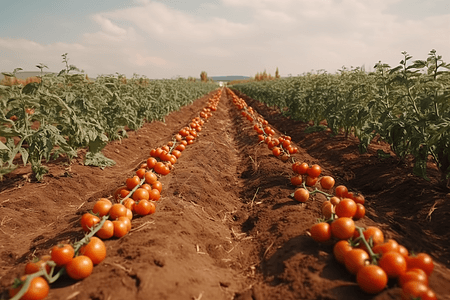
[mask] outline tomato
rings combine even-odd
[[[411,270],[407,270],[406,272],[399,276],[398,281],[399,285],[402,287],[409,281],[413,281],[420,282],[428,286],[428,278],[425,272],[421,273],[414,270],[419,270],[423,271],[420,269],[413,269]]]
[[[420,299],[423,300],[437,300],[437,297],[434,291],[429,288],[428,287],[427,291],[420,293]]]
[[[421,295],[426,294],[429,289],[426,285],[420,282],[412,281],[408,281],[402,286],[402,290],[401,299],[403,300],[420,299],[422,300]]]
[[[404,245],[399,245],[399,246],[397,251],[405,257],[405,258],[409,256],[409,252],[406,247],[402,246]]]
[[[295,186],[301,185],[303,181],[302,178],[302,176],[295,176],[291,178],[291,184]]]
[[[312,226],[310,230],[311,237],[316,241],[322,243],[330,240],[331,238],[331,229],[330,224],[325,222],[320,222],[322,223],[317,223]]]
[[[178,160],[180,158],[181,154],[182,153],[178,150],[174,149],[172,152],[172,156],[173,154]]]
[[[309,198],[309,191],[303,188],[298,188],[294,193],[294,199],[298,201],[303,203],[306,202]]]
[[[363,195],[358,193],[356,193],[352,198],[356,203],[360,203],[360,204],[364,205],[365,201],[365,199]]]
[[[358,220],[364,218],[366,211],[364,205],[363,205],[360,203],[356,203],[356,211],[353,217],[354,220]]]
[[[180,144],[176,146],[175,149],[181,152],[185,150],[185,145],[184,144]]]
[[[126,216],[127,211],[126,210],[127,208],[122,204],[117,204],[119,203],[115,204],[111,207],[109,217],[111,220],[115,220],[120,217],[122,216]]]
[[[335,220],[331,223],[331,227],[332,235],[337,238],[342,240],[346,240],[350,238],[354,235],[355,229],[355,225],[354,221],[350,218],[346,217],[342,217]]]
[[[357,274],[359,270],[363,267],[368,263],[369,257],[368,253],[364,250],[355,248],[347,252],[344,257],[344,262],[347,269],[351,274]]]
[[[424,253],[420,253],[412,257],[411,255],[406,258],[407,265],[408,269],[414,268],[418,268],[424,270],[427,275],[430,276],[434,268],[434,264],[432,259],[428,254]]]
[[[138,169],[136,172],[136,176],[137,176],[141,179],[143,178],[146,172],[146,169],[142,168]]]
[[[170,173],[170,169],[163,163],[162,162],[158,162],[154,167],[155,172],[161,175],[166,175]]]
[[[57,266],[63,266],[70,262],[73,258],[74,254],[74,248],[69,244],[62,244],[52,247],[51,252],[51,260],[55,262]]]
[[[322,212],[323,216],[327,219],[329,219],[331,218],[333,213],[334,213],[334,208],[332,204],[328,201],[325,201],[322,207]]]
[[[133,199],[129,198],[128,198],[124,200],[123,204],[126,208],[132,210],[130,211],[134,211],[135,201]]]
[[[317,183],[318,179],[318,177],[312,177],[308,175],[307,177],[306,175],[306,180],[305,184],[308,186],[312,187],[313,186]]]
[[[158,201],[160,198],[160,192],[159,190],[155,188],[156,189],[152,189],[149,194],[149,199],[154,201]]]
[[[49,286],[46,280],[42,277],[36,277],[31,280],[31,281],[27,291],[26,292],[20,299],[23,300],[40,300],[46,298],[49,292],[50,287]],[[21,284],[19,287],[10,289],[9,292],[9,297],[12,298],[21,290],[22,286]],[[20,280],[25,281],[26,277],[27,276],[23,276]]]
[[[373,247],[372,249],[374,253],[379,254],[383,254],[392,251],[398,252],[399,245],[398,244],[395,240],[391,239],[388,239],[385,243],[379,244]]]
[[[335,188],[335,195],[339,197],[343,197],[341,198],[347,197],[348,191],[347,187],[343,185],[340,185]]]
[[[114,227],[112,221],[108,220],[106,220],[101,228],[96,232],[96,236],[97,236],[102,239],[107,239],[111,238],[114,234]]]
[[[93,264],[96,265],[103,261],[105,259],[106,255],[106,247],[103,241],[100,239],[96,237],[91,237],[89,242],[88,244],[81,247],[79,253],[86,256],[90,258]]]
[[[376,294],[382,291],[386,286],[388,281],[388,277],[383,269],[378,266],[374,265],[367,265],[359,269],[357,273],[357,277],[356,279],[358,284],[363,291],[370,294]]]
[[[133,194],[132,196],[133,200],[137,201],[142,200],[148,200],[149,198],[149,191],[147,189],[143,188],[138,188]]]
[[[348,198],[344,198],[337,204],[335,208],[335,212],[338,217],[348,217],[350,218],[354,216],[356,212],[357,208],[356,204],[352,199]]]
[[[378,265],[385,271],[389,278],[396,278],[405,273],[407,268],[407,264],[405,258],[399,253],[395,251],[390,251],[382,255],[378,262]]]
[[[125,217],[121,217],[117,220],[121,221],[125,223],[127,227],[127,231],[130,231],[132,226],[131,221],[126,215]]]
[[[37,257],[32,261],[27,263],[25,267],[25,274],[32,274],[37,272],[45,268],[47,273],[49,273],[51,269],[51,268],[47,263],[47,261],[51,260],[51,256],[49,255],[43,255],[42,257],[38,258]]]
[[[124,236],[128,233],[128,227],[126,223],[122,221],[118,220],[116,220],[112,222],[114,227],[114,237],[120,238]],[[145,201],[147,200],[142,200]]]
[[[92,211],[94,214],[98,214],[101,218],[102,217],[109,214],[109,212],[112,206],[112,203],[108,200],[109,201],[102,200],[106,198],[101,198],[100,200],[96,202],[92,210]]]
[[[141,188],[146,189],[149,193],[152,189],[152,188],[150,184],[146,183],[142,185]]]
[[[93,263],[91,259],[87,256],[83,255],[81,255],[76,257],[70,262],[66,265],[66,272],[68,276],[75,280],[79,280],[83,279],[87,277],[92,274],[93,268]]]
[[[277,157],[280,156],[281,152],[281,149],[278,147],[274,147],[272,150],[273,155]]]
[[[167,152],[171,151],[170,150],[170,147],[168,145],[164,145],[166,146],[161,147],[161,149]]]
[[[309,169],[309,165],[305,162],[303,163],[302,163],[298,166],[297,167],[297,173],[301,175],[305,175],[306,174],[308,169]]]
[[[89,232],[91,228],[92,228],[97,224],[100,222],[100,218],[88,212],[88,213],[83,214],[80,221],[82,227],[85,232]]]
[[[334,178],[330,176],[325,176],[321,178],[320,183],[322,188],[325,189],[330,189],[334,186],[335,182]]]
[[[345,257],[346,253],[353,249],[353,248],[349,243],[347,240],[340,240],[335,244],[333,248],[333,252],[334,256],[339,263],[344,264],[345,262]]]
[[[329,200],[332,205],[337,205],[341,200],[341,199],[335,196],[334,196],[329,199],[331,200]]]
[[[373,226],[370,226],[366,228],[366,229],[363,233],[366,240],[368,241],[370,237],[373,241],[373,246],[384,243],[384,235],[382,231],[378,228]]]
[[[118,199],[126,197],[130,192],[130,190],[128,190],[126,186],[121,186],[123,187],[120,187],[114,192],[113,199],[118,200]]]
[[[152,169],[155,165],[157,162],[157,160],[153,157],[149,157],[146,162],[147,164],[147,168]]]
[[[127,208],[127,213],[126,217],[131,221],[133,218],[133,214],[132,210]],[[119,219],[122,218],[124,217],[119,217]]]
[[[152,188],[155,189],[159,190],[160,194],[162,191],[162,183],[158,181],[156,181],[156,182],[152,184]]]
[[[146,200],[140,200],[135,206],[135,212],[140,215],[146,215],[150,213],[152,209],[151,202],[150,202]]]
[[[127,178],[126,183],[127,188],[130,190],[131,190],[135,187],[140,184],[140,178],[136,175],[130,178]]]
[[[316,164],[315,164],[308,168],[306,172],[308,176],[317,178],[318,177],[320,176],[321,172],[322,171],[320,166]]]

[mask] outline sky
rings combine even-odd
[[[41,0],[17,0],[13,1],[2,1],[0,13],[0,72],[12,72],[17,66],[27,71],[38,71],[37,64],[41,63],[48,66],[48,71],[57,72],[64,68],[61,54],[68,53],[69,62],[93,77],[100,75],[121,74],[131,77],[135,74],[153,79],[184,77],[198,77],[203,70],[210,76],[238,75],[252,76],[265,70],[273,76],[277,67],[281,76],[295,76],[306,72],[324,70],[332,74],[345,67],[363,67],[370,72],[379,60],[395,67],[403,57],[401,52],[406,51],[416,59],[425,59],[432,48],[446,61],[450,63],[450,6],[447,0],[214,0]]]

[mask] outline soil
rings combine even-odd
[[[91,276],[79,282],[64,277],[52,284],[48,299],[243,299],[399,299],[400,291],[395,281],[389,282],[388,289],[377,295],[367,295],[360,290],[353,277],[332,256],[332,244],[318,244],[308,236],[307,231],[320,215],[320,206],[325,197],[316,194],[305,204],[300,204],[288,196],[296,189],[290,184],[291,164],[273,156],[265,144],[260,144],[251,124],[243,118],[224,91],[217,110],[204,126],[194,144],[187,147],[169,175],[162,177],[163,191],[155,214],[133,219],[133,230],[123,238],[105,241],[108,253],[107,258],[95,268]],[[102,153],[116,161],[115,166],[104,169],[82,165],[83,150],[70,164],[67,160],[53,161],[47,164],[50,171],[41,182],[34,182],[29,167],[21,167],[5,177],[0,185],[0,296],[7,299],[7,290],[15,278],[23,274],[24,266],[32,257],[47,254],[52,246],[65,241],[74,241],[82,237],[79,221],[82,214],[90,210],[98,198],[111,196],[149,155],[150,149],[164,145],[206,105],[208,95],[169,115],[164,122],[152,122],[135,132],[129,132],[129,138],[108,144]],[[389,145],[374,141],[366,154],[359,155],[356,140],[339,135],[333,136],[328,132],[304,133],[307,124],[285,118],[277,110],[242,96],[251,106],[268,120],[278,133],[289,134],[300,151],[294,155],[295,160],[320,164],[324,174],[333,176],[337,182],[363,194],[366,199],[367,217],[356,223],[361,226],[379,226],[387,237],[395,239],[412,251],[429,253],[435,260],[435,269],[430,278],[430,285],[441,299],[450,299],[450,232],[448,222],[450,211],[449,191],[440,183],[437,168],[430,163],[429,182],[412,175],[412,161],[399,161],[393,156],[386,158],[378,157],[377,150],[389,151]]]

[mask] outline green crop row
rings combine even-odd
[[[392,151],[402,160],[411,154],[414,158],[414,173],[427,179],[427,162],[430,156],[437,164],[447,182],[450,176],[450,64],[445,63],[435,50],[431,50],[426,60],[412,60],[411,56],[405,52],[398,66],[392,67],[380,62],[375,65],[373,72],[367,72],[361,68],[344,68],[335,74],[325,72],[307,73],[299,76],[267,81],[254,81],[233,85],[233,88],[252,98],[278,108],[285,116],[302,121],[314,121],[316,130],[320,128],[319,122],[325,120],[334,134],[342,132],[356,136],[360,142],[359,146],[361,154],[366,152],[368,144],[377,136],[391,145]]]
[[[170,80],[151,80],[138,76],[128,79],[121,75],[101,76],[92,81],[83,74],[73,74],[76,67],[67,64],[67,57],[63,55],[66,66],[59,74],[43,74],[38,81],[26,85],[20,84],[0,85],[0,178],[18,167],[14,160],[20,154],[23,164],[31,163],[32,170],[39,181],[48,170],[42,163],[43,159],[48,160],[62,155],[70,159],[76,156],[78,148],[88,148],[84,164],[104,167],[115,163],[103,156],[101,151],[108,141],[120,139],[126,136],[126,129],[136,130],[146,122],[157,120],[163,120],[166,115],[174,111],[217,88],[214,83],[193,82],[182,78]],[[7,76],[14,77],[13,73],[2,73]],[[46,66],[38,65],[41,70]]]

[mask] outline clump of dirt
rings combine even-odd
[[[108,255],[104,262],[95,267],[91,276],[77,283],[64,277],[52,285],[48,299],[244,299],[398,299],[399,291],[394,282],[389,284],[390,288],[375,297],[360,292],[353,277],[332,258],[332,245],[315,243],[306,233],[319,216],[322,197],[316,196],[305,204],[299,204],[288,196],[295,190],[290,184],[291,165],[274,157],[264,144],[259,144],[252,125],[242,117],[224,90],[218,108],[204,126],[194,144],[187,147],[169,175],[162,177],[163,191],[155,214],[134,219],[132,231],[123,238],[106,241]],[[130,138],[108,144],[104,151],[105,156],[114,159],[117,165],[103,170],[82,165],[82,155],[71,162],[56,161],[49,164],[50,172],[41,183],[30,182],[30,167],[21,168],[9,175],[0,187],[0,256],[3,262],[0,266],[0,289],[4,298],[14,277],[21,275],[25,264],[32,256],[46,254],[52,246],[64,241],[72,241],[82,236],[79,222],[81,215],[90,209],[98,197],[108,197],[132,175],[140,164],[148,158],[150,149],[165,144],[206,106],[206,96],[167,117],[165,122],[152,122],[135,132],[129,132]],[[278,131],[289,134],[300,150],[294,159],[322,165],[324,174],[335,176],[337,182],[364,193],[368,203],[368,217],[360,225],[376,225],[410,249],[431,253],[438,263],[430,280],[432,288],[444,299],[450,274],[448,267],[448,231],[438,232],[438,222],[442,221],[446,207],[439,202],[430,216],[426,218],[434,202],[444,195],[435,181],[425,184],[409,174],[410,169],[396,162],[394,158],[382,160],[372,152],[362,156],[358,155],[355,142],[323,133],[304,134],[303,129],[307,125],[282,118],[279,113],[251,99],[247,99]],[[418,204],[406,206],[407,201]]]

